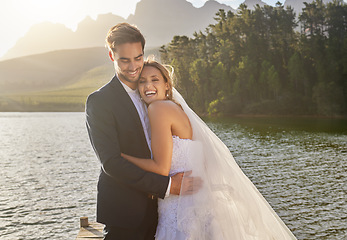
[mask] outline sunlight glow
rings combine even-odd
[[[142,0],[139,0],[68,0],[2,0],[0,3],[0,27],[1,31],[0,58],[12,47],[14,46],[17,40],[25,35],[33,25],[44,22],[60,23],[75,31],[79,23],[88,16],[95,20],[99,14],[111,13],[122,17],[126,19],[130,14],[134,14],[136,8],[136,4]],[[216,0],[219,2],[230,6],[235,9],[245,0]],[[186,0],[192,3],[196,7],[202,7],[207,0]],[[278,0],[261,0],[268,4],[274,6]],[[286,0],[281,0],[283,4]]]
[[[2,31],[1,35],[0,54],[0,58],[12,47],[14,46],[17,40],[25,35],[33,25],[43,22],[60,23],[75,31],[79,23],[88,16],[95,20],[99,14],[113,13],[114,14],[126,18],[135,12],[136,4],[141,0],[129,0],[125,1],[119,0],[72,0],[8,0],[0,2],[0,28]]]

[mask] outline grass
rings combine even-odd
[[[113,68],[108,65],[101,65],[81,74],[70,81],[70,84],[60,88],[43,91],[22,93],[18,94],[4,94],[0,95],[0,111],[43,111],[41,112],[50,111],[54,112],[57,111],[84,111],[86,99],[88,95],[102,86],[110,80],[114,73]]]

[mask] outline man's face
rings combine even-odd
[[[118,76],[120,80],[131,88],[136,89],[138,80],[140,76],[144,63],[142,45],[139,41],[136,43],[127,43],[116,46],[116,51],[114,54],[115,68]]]

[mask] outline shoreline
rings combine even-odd
[[[286,115],[278,114],[244,114],[222,115],[217,115],[197,114],[202,118],[255,118],[292,118],[313,119],[336,119],[347,120],[347,115],[336,115],[330,116],[314,114],[312,115],[298,115],[290,114]],[[82,110],[78,110],[70,109],[72,110],[64,109],[63,109],[59,111],[54,111],[46,109],[38,110],[17,110],[13,109],[15,110],[0,110],[0,113],[65,113],[63,112],[70,113],[82,113],[86,111]]]
[[[293,118],[312,119],[342,119],[347,120],[347,115],[336,115],[330,116],[314,114],[316,115],[298,115],[290,114],[286,115],[278,114],[242,114],[226,115],[222,115],[220,116],[216,115],[210,116],[205,114],[201,115],[197,114],[201,117],[204,118]]]
[[[246,117],[253,118],[305,118],[324,119],[346,119],[347,121],[347,116],[339,115],[330,116],[320,115],[292,115],[294,114],[286,115],[277,115],[269,114],[271,115],[255,114],[239,114],[235,115],[230,115],[225,117],[235,117],[242,118]]]

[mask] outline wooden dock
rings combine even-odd
[[[103,231],[104,225],[99,223],[93,222],[88,222],[88,217],[81,217],[80,220],[80,230],[76,239],[77,240],[87,240],[85,239],[92,240],[98,240],[103,239]]]

